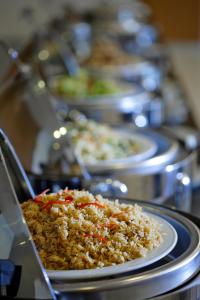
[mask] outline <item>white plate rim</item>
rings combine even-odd
[[[173,249],[177,243],[178,237],[177,233],[175,229],[170,223],[160,216],[149,212],[144,213],[155,219],[161,226],[161,231],[163,238],[163,242],[159,247],[154,249],[148,253],[145,257],[135,259],[131,261],[116,265],[100,268],[93,269],[75,270],[62,270],[58,271],[52,270],[47,270],[48,278],[56,280],[79,280],[84,279],[99,278],[116,275],[140,269],[153,263],[158,261],[170,253]]]

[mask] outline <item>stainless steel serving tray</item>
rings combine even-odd
[[[138,127],[158,127],[164,122],[164,102],[154,96],[138,83],[134,83],[133,77],[134,79],[135,74],[130,75],[131,71],[127,69],[124,69],[124,75],[121,75],[121,80],[119,79],[120,75],[119,73],[118,78],[113,78],[116,82],[129,87],[129,90],[123,92],[115,95],[107,95],[83,97],[78,97],[74,98],[61,95],[55,91],[53,87],[55,83],[55,80],[61,75],[56,75],[47,77],[47,85],[51,95],[53,95],[56,111],[64,110],[67,111],[71,109],[76,109],[82,112],[92,119],[114,125],[121,124],[129,122],[134,124]],[[99,74],[99,71],[97,76],[105,78],[110,78],[105,74]],[[155,78],[153,85],[157,85],[159,79]],[[149,83],[149,81],[144,79],[144,85]],[[150,77],[146,74],[146,79]],[[127,76],[126,80],[123,79]]]
[[[126,162],[117,162],[117,160],[113,163],[104,163],[103,161],[95,166],[95,164],[90,167],[90,165],[87,166],[89,171],[94,174],[106,174],[113,173],[111,174],[127,173],[147,175],[148,174],[153,174],[162,170],[166,166],[176,160],[177,156],[179,152],[179,143],[175,140],[161,133],[154,131],[145,129],[137,131],[134,129],[120,129],[119,132],[128,134],[131,138],[131,133],[135,134],[142,139],[142,137],[146,138],[154,143],[157,147],[156,153],[151,157],[141,161],[132,161],[131,158],[126,158]],[[38,135],[38,141],[37,139],[33,157],[32,166],[34,166],[34,169],[40,169],[39,165],[44,164],[49,162],[47,161],[54,161],[53,156],[59,155],[58,151],[54,149],[54,143],[59,143],[59,139],[54,139],[52,134],[47,131],[41,131],[40,135]],[[62,146],[63,137],[61,142],[60,140],[60,150]],[[45,144],[41,142],[45,140]],[[41,144],[43,144],[42,150],[41,148]]]
[[[151,199],[156,203],[164,203],[169,197],[173,197],[172,205],[189,212],[191,201],[192,175],[195,162],[195,153],[191,153],[180,147],[180,144],[174,139],[163,133],[150,130],[142,130],[143,134],[155,141],[158,147],[157,151],[154,156],[139,163],[114,164],[106,168],[103,164],[97,169],[89,170],[94,180],[94,187],[96,177],[103,181],[107,178],[111,178],[125,184],[128,190],[127,197],[132,198],[136,198],[140,200],[147,200]],[[75,187],[79,188],[84,186],[84,179],[80,176],[71,174],[63,169],[58,171],[49,164],[49,151],[47,148],[45,156],[38,147],[35,150],[30,177],[34,186],[38,192],[49,187],[53,190],[60,188],[71,187]],[[38,145],[42,144],[45,139],[46,145],[51,144],[47,142],[47,137],[42,134]],[[99,188],[104,190],[104,184]],[[90,187],[93,192],[93,183]],[[117,196],[116,191],[113,195]],[[64,161],[63,165],[65,169]]]
[[[104,279],[69,281],[52,281],[52,285],[55,290],[66,295],[71,299],[90,299],[91,296],[94,299],[121,299],[145,299],[162,294],[183,284],[195,275],[199,271],[200,255],[200,233],[198,228],[188,219],[174,211],[148,203],[141,202],[130,200],[123,200],[121,201],[131,204],[138,203],[144,207],[144,209],[165,219],[176,229],[178,236],[178,241],[173,251],[167,256],[156,263],[136,271],[122,274],[117,276],[107,277]]]
[[[198,227],[181,213],[154,204],[141,201],[129,200],[120,198],[120,202],[132,204],[138,203],[147,211],[163,218],[174,227],[178,235],[178,240],[174,249],[165,257],[157,262],[137,270],[107,277],[102,279],[80,280],[52,280],[51,283],[54,291],[59,299],[67,299],[71,300],[86,299],[102,299],[109,300],[116,299],[120,300],[125,299],[130,300],[134,298],[135,300],[145,299],[157,296],[172,290],[181,286],[189,281],[199,272],[200,258],[200,232]],[[19,200],[8,197],[6,202],[2,202],[8,207],[14,204],[16,209],[19,211],[19,203],[27,200],[27,190],[29,195],[34,196],[29,182],[23,169],[6,137],[0,133],[1,148],[3,155],[4,170],[9,174],[8,180],[12,188],[7,188],[10,196],[14,189]],[[24,289],[27,293],[27,281],[30,278],[27,276],[25,281],[21,284],[25,284]],[[44,268],[40,264],[40,271],[46,276]],[[31,253],[37,255],[35,248],[32,248]],[[28,233],[26,224],[21,222]],[[20,210],[20,220],[23,220]],[[22,251],[20,255],[18,246],[18,255],[22,256]],[[4,185],[4,189],[9,185]],[[26,254],[28,257],[28,250]]]

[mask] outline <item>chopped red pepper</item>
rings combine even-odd
[[[36,196],[33,200],[37,203],[42,203],[41,198],[42,195],[44,195],[49,191],[51,190],[49,189],[45,189],[45,190]]]
[[[47,202],[42,208],[44,209],[48,208],[46,209],[50,208],[53,204],[59,204],[63,205],[66,204],[71,203],[73,199],[71,199],[63,201],[59,200],[52,200]]]
[[[33,200],[37,203],[45,204],[41,208],[48,209],[52,206],[50,205],[57,204],[64,204],[71,203],[73,201],[73,197],[71,195],[67,195],[66,194],[65,199],[64,201],[58,200],[51,200],[46,203],[43,202],[41,198],[41,196],[46,194],[50,189],[47,189],[45,190],[41,193],[36,196]]]
[[[120,212],[118,213],[113,214],[110,216],[114,218],[124,214],[126,212]]]
[[[91,237],[99,239],[101,242],[107,242],[107,239],[104,237],[97,234],[85,234],[82,236],[87,237]]]
[[[76,205],[80,208],[83,208],[87,206],[92,206],[90,205],[95,206],[99,208],[105,208],[105,206],[99,203],[95,202],[89,202],[85,203],[80,203]]]
[[[113,223],[108,223],[104,224],[98,224],[96,227],[99,229],[106,227],[112,230],[113,229],[118,227],[120,225]]]
[[[108,224],[105,226],[111,229],[117,228],[119,225],[118,224],[111,223],[109,224]]]
[[[41,197],[37,196],[33,199],[35,201],[33,202],[39,203],[43,203],[40,198]]]
[[[65,200],[68,201],[73,201],[73,197],[71,195],[67,195],[66,197],[65,195]]]

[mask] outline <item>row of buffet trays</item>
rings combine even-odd
[[[0,136],[0,191],[6,201],[0,201],[0,233],[4,246],[0,248],[0,270],[6,269],[4,276],[0,278],[0,296],[22,299],[115,299],[149,299],[160,295],[159,299],[169,299],[172,290],[176,289],[172,299],[180,299],[181,295],[187,296],[186,290],[198,284],[199,260],[199,220],[190,214],[192,202],[193,178],[197,162],[198,137],[187,104],[186,94],[175,75],[165,44],[161,43],[158,29],[150,23],[149,11],[141,1],[135,1],[131,10],[126,8],[109,5],[102,5],[96,10],[81,13],[68,6],[63,11],[63,15],[50,21],[45,27],[38,29],[24,48],[18,52],[10,47],[2,40],[0,44],[10,57],[11,64],[1,83],[0,90],[0,101],[2,112]],[[71,189],[83,189],[110,198],[118,198],[126,204],[141,204],[145,211],[161,222],[167,236],[164,245],[168,250],[158,258],[148,262],[148,255],[146,261],[139,268],[118,266],[110,266],[111,273],[106,273],[105,269],[79,270],[46,272],[39,259],[23,217],[19,205],[44,190],[49,189],[54,193],[67,187]],[[30,11],[25,11],[25,16],[30,22]],[[194,282],[188,285],[188,281],[195,277]]]
[[[88,14],[81,14],[67,8],[63,16],[50,22],[46,27],[36,33],[26,47],[19,53],[2,43],[13,61],[10,78],[15,77],[10,89],[17,89],[31,115],[30,123],[36,124],[38,131],[36,135],[29,133],[33,145],[28,155],[31,159],[28,164],[24,163],[26,170],[29,174],[37,191],[50,185],[53,190],[65,186],[68,181],[77,182],[78,186],[85,186],[85,177],[90,176],[90,182],[102,179],[103,185],[98,184],[98,191],[116,195],[124,195],[141,200],[152,199],[162,204],[170,198],[189,198],[192,187],[192,174],[194,158],[194,151],[198,145],[196,130],[186,126],[189,124],[193,126],[187,104],[186,94],[175,76],[167,49],[159,40],[158,30],[146,20],[137,20],[123,9],[119,10],[117,16],[104,17],[100,16],[88,20]],[[139,28],[137,32],[129,32],[124,24],[129,21],[132,25],[137,21]],[[149,40],[148,44],[139,43],[140,37],[145,31]],[[112,181],[118,180],[117,188],[105,183],[107,177]],[[23,164],[23,149],[17,149]],[[123,23],[120,19],[120,12],[124,16]],[[110,131],[110,125],[116,132],[113,138],[114,131]],[[145,181],[146,190],[142,189]],[[178,186],[186,184],[183,189]],[[181,203],[183,210],[186,205]],[[6,123],[2,127],[6,129]],[[181,190],[182,196],[178,195]]]

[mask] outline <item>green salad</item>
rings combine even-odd
[[[110,80],[102,79],[94,77],[90,75],[85,71],[81,70],[77,75],[70,77],[66,75],[59,76],[55,81],[54,84],[54,90],[58,93],[64,96],[75,97],[97,96],[100,95],[114,95],[119,93],[123,91],[122,90],[114,81]]]

